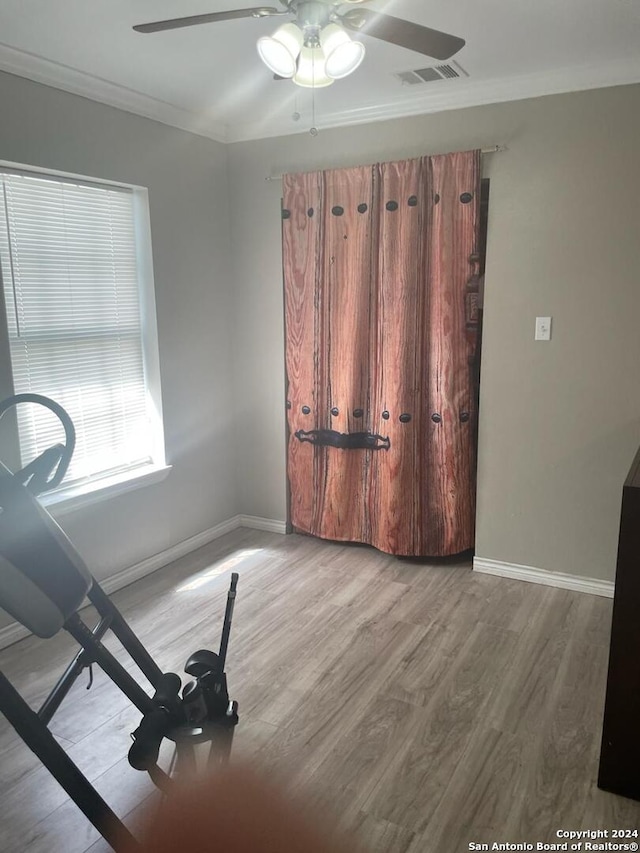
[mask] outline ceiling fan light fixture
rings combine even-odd
[[[326,26],[320,34],[320,41],[326,60],[325,66],[327,75],[334,79],[344,78],[356,70],[363,60],[365,55],[365,47],[361,42],[353,41],[343,28],[333,23]]]
[[[334,82],[333,78],[327,75],[325,65],[325,59],[323,51],[321,47],[309,47],[303,46],[298,58],[297,69],[292,81],[303,88],[321,88],[329,86]]]
[[[296,62],[303,43],[303,33],[295,23],[288,23],[283,25],[270,37],[261,37],[257,42],[258,52],[262,60],[269,69],[280,77],[290,78],[294,76],[297,66]]]

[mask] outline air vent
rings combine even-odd
[[[451,63],[403,72],[398,73],[394,75],[404,85],[417,85],[440,80],[457,78],[470,76],[460,64],[453,60]]]

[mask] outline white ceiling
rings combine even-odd
[[[225,141],[265,137],[308,130],[312,123],[312,93],[287,81],[275,81],[256,53],[256,38],[274,31],[285,18],[242,19],[144,35],[133,32],[132,24],[256,5],[255,0],[19,0],[0,0],[0,68]],[[419,54],[364,36],[367,52],[364,62],[353,75],[315,93],[315,124],[320,128],[559,92],[640,82],[640,0],[372,0],[366,7],[464,37],[467,44],[455,57],[470,77],[405,87],[392,75],[436,63]],[[280,6],[279,0],[268,0],[267,5]]]

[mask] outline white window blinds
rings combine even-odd
[[[39,393],[55,399],[69,412],[77,430],[77,445],[65,485],[112,474],[152,462],[153,435],[146,391],[134,218],[133,193],[125,188],[89,184],[63,177],[8,171],[0,167],[0,256],[15,393]],[[17,408],[22,459],[24,464],[62,437],[56,419],[41,406],[24,405]]]

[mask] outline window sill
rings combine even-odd
[[[64,516],[86,506],[112,498],[124,493],[154,484],[163,481],[169,474],[172,466],[168,465],[149,466],[126,472],[88,484],[61,489],[49,494],[44,494],[39,501],[56,517]]]

